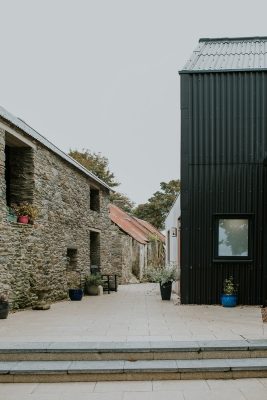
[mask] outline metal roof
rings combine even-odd
[[[246,71],[267,69],[267,37],[246,37],[242,38],[216,38],[212,39],[208,38],[201,38],[197,47],[183,69],[179,72],[182,73],[207,72],[230,71]]]
[[[130,215],[115,205],[110,203],[109,208],[109,212],[110,218],[120,229],[140,243],[144,244],[148,243],[151,239],[151,234],[155,235],[163,242],[165,241],[165,237],[154,227],[150,224],[145,221],[141,220]]]
[[[25,122],[19,118],[13,115],[0,105],[0,117],[7,121],[14,126],[21,130],[27,135],[39,142],[47,148],[59,156],[86,175],[92,180],[111,191],[114,191],[109,186],[94,174],[88,170],[79,163],[74,159],[65,153],[57,147],[47,139],[31,127]]]

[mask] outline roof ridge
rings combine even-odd
[[[199,43],[204,42],[218,42],[222,41],[223,42],[237,41],[241,42],[239,41],[267,41],[267,36],[253,36],[251,37],[231,37],[213,38],[201,38],[199,39]]]

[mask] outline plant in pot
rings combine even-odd
[[[8,315],[9,311],[9,304],[7,296],[4,294],[0,294],[0,319],[6,319]]]
[[[98,295],[98,287],[103,285],[103,280],[100,274],[90,274],[85,277],[85,285],[86,293],[89,295]]]
[[[227,279],[224,280],[223,289],[223,293],[221,296],[221,303],[223,306],[224,307],[235,307],[237,304],[237,291],[238,285],[234,283],[233,277],[232,276]]]
[[[14,204],[13,203],[12,208],[15,212],[17,216],[17,220],[19,223],[26,224],[33,223],[34,219],[37,217],[38,213],[37,208],[31,204],[30,204],[27,202],[23,202],[19,204]]]
[[[81,274],[76,272],[77,271],[70,271],[72,272],[68,272],[68,284],[70,287],[68,290],[69,297],[71,301],[81,301],[83,297],[83,292],[81,280]]]
[[[171,296],[172,286],[172,282],[176,281],[177,279],[177,268],[174,266],[168,266],[164,267],[158,268],[153,268],[149,270],[147,274],[149,279],[160,284],[160,288],[161,296],[162,300],[170,300]]]

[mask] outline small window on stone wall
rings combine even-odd
[[[67,269],[70,270],[76,270],[77,268],[77,249],[75,248],[68,248],[67,251]]]
[[[100,268],[100,233],[98,232],[90,231],[90,262],[91,270],[95,269],[95,270]]]
[[[6,139],[5,152],[5,170],[6,192],[6,200],[7,206],[11,206],[12,203],[19,204],[25,202],[32,203],[33,198],[34,182],[34,175],[33,152],[32,148],[26,147],[17,147],[12,143],[10,143],[10,139],[8,136]]]
[[[100,194],[98,189],[96,189],[90,188],[90,208],[91,210],[99,212],[100,210]]]

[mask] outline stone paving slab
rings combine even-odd
[[[190,372],[221,371],[263,371],[267,370],[267,358],[250,358],[248,359],[222,359],[192,360],[155,360],[125,361],[75,361],[71,362],[65,361],[41,361],[1,362],[0,365],[0,374],[35,374],[72,373],[115,373],[136,372],[140,373],[159,372]]]
[[[124,367],[124,361],[73,361],[69,367],[68,369],[68,373],[73,373],[71,374],[78,373],[123,373]]]
[[[249,349],[249,345],[248,341],[244,340],[212,340],[208,341],[197,341],[198,345],[202,352],[203,351],[211,351],[218,350],[222,351],[233,350],[239,351],[237,350],[247,350]],[[266,346],[267,344],[267,339],[266,341]]]
[[[11,369],[15,367],[17,364],[17,362],[0,362],[0,375],[2,374],[6,374],[10,373]]]
[[[115,382],[53,383],[12,383],[0,384],[0,400],[68,400],[72,399],[101,400],[176,400],[220,400],[224,399],[245,400],[265,400],[267,397],[267,378],[259,378],[257,379],[214,380],[167,381],[131,381],[123,382],[119,381]]]
[[[177,362],[173,360],[142,360],[138,361],[125,361],[124,366],[124,372],[128,371],[133,372],[155,372],[153,371],[162,372],[178,372]]]
[[[140,341],[136,342],[74,342],[6,342],[0,342],[0,353],[12,353],[35,352],[39,353],[76,352],[110,352],[114,353],[131,352],[158,352],[167,351],[182,352],[227,351],[260,350],[267,350],[267,339],[265,340],[227,340],[205,341],[160,341],[144,342]]]
[[[230,371],[230,364],[225,362],[227,361],[223,359],[215,360],[217,359],[211,359],[209,360],[180,360],[176,361],[177,363],[178,371],[181,372],[189,372],[202,371],[200,372],[207,371]]]
[[[41,374],[45,373],[45,374],[49,373],[53,374],[54,373],[67,373],[69,368],[71,364],[71,362],[67,361],[22,361],[13,364],[10,369],[10,374]]]
[[[71,342],[130,342],[195,341],[220,340],[267,339],[267,325],[262,322],[260,306],[241,306],[231,309],[227,309],[220,306],[196,305],[175,305],[173,301],[167,302],[162,301],[160,297],[159,285],[151,284],[121,285],[117,293],[113,292],[109,295],[97,296],[85,296],[81,302],[64,301],[52,304],[51,309],[47,311],[39,311],[27,310],[9,314],[7,320],[1,320],[0,331],[0,340],[31,342],[58,342],[62,341]]]
[[[252,358],[248,359],[235,359],[227,360],[226,358],[225,362],[230,366],[231,370],[267,370],[267,359],[265,358]]]

